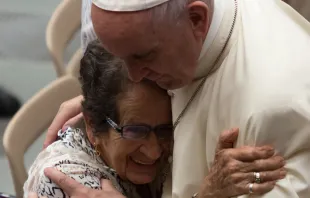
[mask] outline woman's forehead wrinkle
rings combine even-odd
[[[140,108],[139,108],[143,102],[143,99],[141,99],[140,94],[134,88],[128,92],[125,97],[120,103],[120,110],[121,120],[127,119],[129,117],[136,117]]]
[[[140,107],[139,109],[138,105],[129,105],[125,104],[120,113],[120,124],[123,124],[121,125],[128,123],[134,124],[140,120],[141,122],[141,116]]]

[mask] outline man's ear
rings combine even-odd
[[[90,117],[86,117],[88,116],[84,114],[84,119],[87,136],[91,144],[94,145],[94,144],[96,140],[95,136],[94,135],[92,130],[93,130],[91,126],[91,122],[89,118]]]
[[[212,16],[212,9],[205,3],[201,1],[194,1],[187,6],[191,24],[192,26],[193,32],[196,38],[205,38],[206,35],[209,30],[210,25]]]

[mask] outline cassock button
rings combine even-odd
[[[170,90],[167,91],[167,92],[170,97],[174,97],[174,93]]]

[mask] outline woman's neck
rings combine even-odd
[[[141,185],[136,185],[136,189],[137,193],[141,196],[140,197],[144,198],[145,197],[151,198],[152,197],[152,193],[151,192],[148,184],[143,184]]]

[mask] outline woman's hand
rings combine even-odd
[[[82,95],[79,96],[74,98],[70,100],[65,102],[61,105],[57,114],[52,123],[48,129],[47,135],[43,147],[45,148],[54,142],[57,138],[58,131],[64,127],[69,126],[73,126],[81,120],[83,116],[82,117],[81,110],[81,103],[83,99]]]
[[[233,148],[233,144],[236,140],[238,136],[238,129],[231,129],[233,130],[223,132],[220,137],[215,156],[214,162],[207,177],[205,178],[201,189],[197,196],[200,198],[227,198],[251,193],[258,194],[263,194],[273,189],[277,181],[284,178],[286,174],[284,167],[285,163],[283,158],[279,156],[274,156],[274,149],[270,146]],[[259,173],[260,181],[255,182],[255,173]]]
[[[48,177],[64,191],[69,197],[74,198],[125,198],[122,194],[115,189],[110,181],[102,179],[101,184],[102,190],[96,190],[86,187],[62,173],[53,168],[49,168],[45,169],[45,175]],[[30,193],[28,197],[29,198],[38,198],[37,194]],[[45,197],[41,197],[39,198],[43,198]]]

